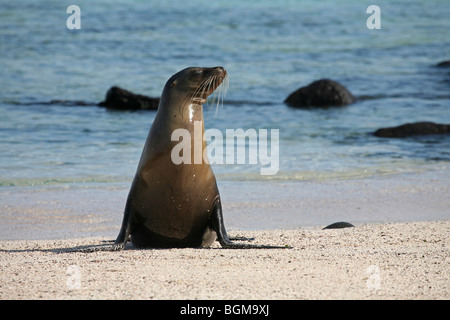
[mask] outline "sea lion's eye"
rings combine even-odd
[[[194,75],[198,76],[202,75],[203,71],[200,69],[196,69],[198,70],[194,70]]]

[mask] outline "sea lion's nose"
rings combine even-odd
[[[221,76],[225,77],[227,75],[227,71],[221,66],[218,66],[214,68],[215,72],[219,72],[221,75]]]

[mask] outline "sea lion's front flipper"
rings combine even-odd
[[[119,234],[116,239],[113,245],[114,250],[122,250],[125,246],[127,242],[131,232],[132,217],[129,208],[128,202],[127,202],[124,213],[124,215],[121,228]]]
[[[278,246],[258,245],[254,245],[242,243],[235,243],[231,241],[227,234],[224,223],[223,218],[222,212],[222,208],[219,195],[214,202],[212,211],[211,220],[211,228],[216,232],[218,240],[222,247],[226,249],[270,249],[291,248],[288,246]]]
[[[230,239],[227,234],[224,223],[223,218],[222,212],[222,208],[219,195],[217,196],[214,202],[211,217],[211,228],[216,232],[219,243],[225,248],[229,246],[231,246],[235,245]]]

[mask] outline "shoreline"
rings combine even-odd
[[[119,252],[103,252],[85,253],[68,251],[85,246],[97,244],[105,238],[98,237],[92,238],[57,240],[30,240],[0,241],[0,264],[3,271],[0,276],[0,299],[150,299],[161,300],[184,299],[268,300],[317,299],[450,299],[449,275],[450,271],[450,221],[435,221],[399,223],[364,224],[351,228],[325,230],[315,227],[286,230],[235,231],[229,233],[234,236],[242,235],[255,237],[255,244],[291,245],[293,249],[231,250],[221,249],[217,241],[210,249],[148,249],[142,250],[130,248]]]
[[[344,221],[354,224],[444,220],[450,219],[450,171],[445,167],[439,170],[348,180],[268,182],[240,181],[218,181],[222,201],[225,224],[229,231],[239,231],[292,229],[310,227],[322,227],[338,221]],[[13,187],[0,188],[1,207],[0,222],[0,240],[34,240],[100,237],[115,239],[120,229],[125,204],[129,189],[129,184],[121,183],[93,186],[88,184],[84,186],[61,186],[17,188]]]

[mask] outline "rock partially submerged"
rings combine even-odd
[[[438,63],[436,66],[439,67],[450,67],[450,60],[446,60],[448,61],[443,61]]]
[[[438,124],[431,122],[417,122],[415,123],[409,123],[395,127],[381,128],[375,131],[374,135],[378,137],[393,138],[401,138],[413,136],[428,135],[435,135],[450,134],[450,125],[446,124]]]
[[[346,222],[337,222],[332,224],[331,224],[323,228],[323,230],[330,229],[334,229],[347,228],[354,227],[354,225],[350,223]]]
[[[335,81],[328,79],[322,79],[313,82],[306,87],[302,87],[289,95],[284,102],[290,106],[295,107],[311,107],[313,106],[318,107],[341,106],[347,105],[353,103],[355,100],[354,96],[342,85]]]
[[[107,92],[106,97],[104,101],[97,105],[100,106],[112,109],[123,110],[157,110],[159,103],[160,98],[154,98],[143,95],[133,93],[127,90],[115,86],[110,88]]]

